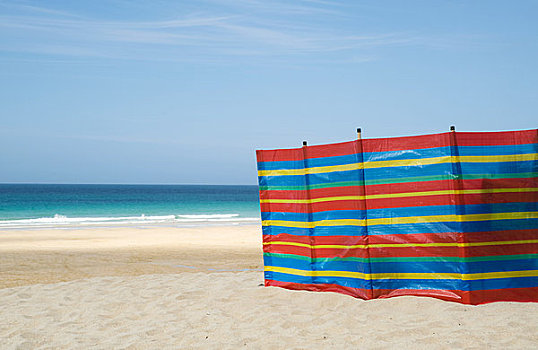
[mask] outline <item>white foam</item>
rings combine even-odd
[[[167,215],[147,216],[143,214],[139,216],[111,217],[68,217],[60,214],[56,214],[52,217],[47,217],[31,219],[7,220],[0,220],[0,228],[41,228],[56,227],[77,226],[116,225],[156,224],[193,223],[238,222],[252,222],[259,221],[259,218],[249,217],[241,218],[239,214],[197,214]]]
[[[207,215],[177,215],[178,218],[191,219],[225,219],[230,218],[237,217],[240,215],[238,214],[209,214]]]

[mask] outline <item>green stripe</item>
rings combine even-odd
[[[259,190],[288,190],[292,191],[301,190],[310,190],[324,188],[344,187],[383,184],[406,183],[412,182],[433,181],[456,179],[460,178],[465,180],[480,179],[500,179],[523,178],[531,178],[538,177],[538,172],[528,172],[524,173],[496,174],[468,174],[461,176],[452,177],[445,175],[423,176],[416,177],[398,178],[379,179],[362,181],[356,181],[334,182],[325,183],[305,186],[260,186]]]
[[[346,181],[344,182],[335,182],[319,184],[312,185],[306,186],[259,186],[260,190],[304,190],[308,189],[309,190],[323,188],[341,187],[358,186],[363,186],[363,181]]]
[[[380,179],[366,180],[365,183],[367,185],[388,184],[399,183],[418,182],[433,181],[446,180],[457,179],[457,177],[452,177],[445,175],[433,175],[431,176],[421,176],[417,177],[399,178]]]
[[[519,260],[528,259],[538,259],[538,254],[503,255],[495,256],[465,257],[400,257],[368,258],[351,257],[343,258],[339,257],[331,258],[312,258],[304,256],[290,254],[268,253],[264,253],[264,256],[273,257],[294,259],[315,262],[347,261],[352,261],[365,263],[369,262],[469,262],[492,261]]]

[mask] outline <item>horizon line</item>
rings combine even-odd
[[[156,186],[160,185],[167,186],[225,186],[258,186],[258,184],[222,184],[200,183],[95,183],[91,182],[85,183],[76,183],[68,182],[64,183],[54,182],[0,182],[0,185],[152,185]]]

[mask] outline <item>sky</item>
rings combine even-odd
[[[446,132],[452,124],[459,131],[493,131],[537,128],[538,113],[538,1],[448,0],[401,1],[249,0],[144,1],[138,0],[82,1],[0,1],[0,183],[257,184],[255,149],[298,148],[305,139],[309,145],[348,141],[356,138],[355,129],[361,126],[364,138],[391,137]]]

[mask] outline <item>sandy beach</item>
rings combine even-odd
[[[302,292],[261,286],[263,282],[260,226],[254,224],[185,228],[169,227],[141,227],[21,230],[0,230],[0,337],[3,349],[176,349],[215,348],[290,349],[323,348],[474,349],[497,348],[529,349],[538,347],[538,303],[496,303],[478,306],[469,306],[428,298],[404,297],[364,302],[341,294]]]

